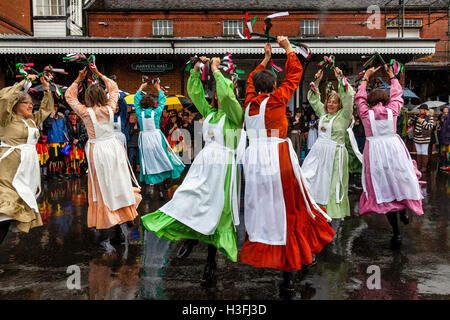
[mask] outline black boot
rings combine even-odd
[[[399,229],[398,225],[397,212],[388,212],[386,215],[388,220],[392,227],[393,231],[393,236],[391,239],[391,247],[394,248],[400,248],[402,240]]]
[[[164,199],[164,188],[162,183],[158,183],[160,184],[157,184],[157,187],[160,199]]]
[[[399,212],[400,219],[404,225],[406,225],[410,223],[409,218],[406,212],[406,209],[403,209],[403,210]]]
[[[302,272],[303,274],[307,274],[310,268],[317,264],[317,261],[316,256],[314,253],[312,256],[312,263],[304,266],[302,268]]]
[[[111,236],[114,230],[113,229],[115,228],[112,228],[108,229],[101,229],[100,232],[100,237],[101,243],[100,241],[100,246],[104,249],[105,253],[110,254],[112,254],[117,250],[111,245],[110,240]]]
[[[215,261],[216,257],[217,249],[215,246],[208,244],[208,251],[207,262],[205,266],[203,276],[201,281],[202,285],[207,286],[213,285],[215,284],[217,279],[216,278],[215,272],[217,267]]]
[[[293,273],[291,272],[284,272],[283,270],[283,281],[280,286],[280,290],[283,292],[289,293],[293,293],[295,290],[294,282],[293,277]]]
[[[8,235],[8,229],[9,231],[11,221],[9,220],[1,222],[0,223],[0,245],[6,237],[7,233]],[[4,269],[0,266],[0,274],[4,273]]]
[[[198,244],[198,240],[194,239],[186,239],[183,244],[181,248],[178,250],[177,257],[180,258],[186,258],[191,252],[194,246]]]
[[[7,234],[10,227],[11,221],[12,220],[8,220],[6,221],[0,222],[0,245],[6,237]]]

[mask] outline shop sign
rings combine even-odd
[[[143,72],[150,72],[159,73],[164,72],[169,70],[173,70],[173,64],[169,62],[159,61],[142,61],[134,63],[131,66],[132,70],[137,70]]]

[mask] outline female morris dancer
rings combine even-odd
[[[125,222],[134,220],[137,216],[137,207],[141,199],[140,189],[132,187],[132,178],[136,185],[139,186],[129,165],[125,149],[114,133],[114,113],[117,109],[118,91],[117,83],[103,75],[94,67],[90,66],[91,71],[103,80],[109,93],[109,100],[100,84],[92,84],[86,91],[85,96],[86,106],[78,102],[77,93],[78,86],[84,79],[87,72],[86,68],[80,71],[78,77],[65,93],[66,100],[82,120],[88,133],[89,139],[85,150],[87,155],[89,172],[88,183],[88,227],[105,230],[104,239],[101,244],[109,254],[116,249],[110,245],[110,236],[112,229],[115,225],[120,225],[126,241],[129,233]]]
[[[391,240],[391,245],[396,248],[402,243],[398,225],[398,212],[401,220],[406,225],[409,221],[405,208],[409,208],[418,215],[423,215],[422,202],[422,196],[419,182],[420,172],[416,168],[402,139],[396,133],[397,118],[401,111],[403,104],[401,85],[390,68],[385,64],[385,69],[391,80],[390,97],[381,89],[373,90],[367,95],[366,87],[369,79],[380,67],[367,70],[355,98],[358,109],[358,114],[362,121],[365,130],[366,140],[364,149],[363,186],[364,191],[361,195],[359,207],[359,215],[374,213],[385,214],[393,229],[393,236]]]
[[[153,97],[149,94],[143,94],[143,90],[147,89],[149,82],[144,82],[134,96],[134,102],[136,113],[140,128],[139,143],[140,163],[140,180],[149,185],[157,185],[160,197],[164,198],[162,183],[168,178],[176,179],[180,176],[185,167],[182,161],[173,151],[170,147],[164,135],[159,128],[161,115],[165,105],[166,97],[158,82],[153,85],[158,93],[158,105],[156,106]]]
[[[312,84],[316,90],[311,89],[308,93],[308,100],[315,112],[319,118],[318,133],[318,139],[308,154],[302,165],[302,171],[310,188],[312,196],[320,205],[326,207],[327,213],[332,219],[339,219],[350,215],[350,209],[348,197],[348,154],[345,145],[345,138],[347,133],[347,129],[352,121],[353,103],[353,97],[354,91],[350,85],[345,88],[339,87],[339,94],[334,91],[329,92],[323,105],[320,99],[320,95],[318,87],[323,75],[322,69],[316,73],[316,80]],[[342,72],[339,68],[335,68],[335,74],[338,81],[343,77]]]
[[[11,87],[3,88],[0,92],[0,221],[0,245],[6,236],[12,222],[16,224],[15,229],[28,233],[30,229],[43,225],[36,200],[40,192],[40,165],[36,148],[36,144],[40,136],[38,128],[53,110],[53,99],[48,78],[44,76],[40,78],[44,91],[44,96],[39,110],[33,114],[33,105],[31,96],[22,90],[26,82],[37,79],[37,75],[28,75],[27,79],[23,80]]]
[[[189,170],[183,182],[176,191],[172,199],[157,211],[144,216],[142,220],[145,227],[160,237],[173,241],[184,239],[198,240],[208,244],[208,255],[203,276],[204,283],[209,284],[215,282],[216,258],[217,249],[233,262],[237,262],[237,250],[235,225],[239,224],[238,198],[239,194],[239,179],[238,160],[245,147],[245,132],[241,130],[243,122],[243,111],[233,92],[234,87],[231,81],[226,78],[219,72],[220,58],[212,58],[211,69],[214,73],[218,103],[211,107],[206,101],[199,70],[201,61],[196,63],[189,78],[187,87],[189,95],[198,110],[205,118],[202,129],[205,146],[196,157]],[[206,62],[207,58],[201,57],[202,61]]]
[[[249,76],[245,102],[245,122],[250,144],[246,150],[244,163],[245,183],[245,224],[248,237],[244,244],[240,253],[241,262],[257,267],[272,268],[283,271],[284,280],[280,288],[284,291],[294,291],[292,271],[299,270],[313,262],[313,255],[321,251],[332,239],[334,232],[327,222],[330,218],[318,207],[305,186],[297,156],[291,142],[287,137],[288,122],[285,115],[288,101],[299,85],[303,70],[301,64],[287,38],[278,36],[277,43],[285,50],[287,55],[285,79],[277,89],[276,84],[276,76],[265,68],[271,57],[271,46],[268,42],[265,47],[265,58]]]

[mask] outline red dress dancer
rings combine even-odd
[[[300,82],[304,69],[286,37],[278,37],[277,41],[286,51],[287,55],[285,79],[277,89],[274,74],[264,69],[271,56],[271,45],[266,43],[264,61],[249,75],[245,103],[245,122],[250,144],[246,151],[244,162],[245,184],[245,224],[248,237],[241,250],[240,258],[243,263],[258,267],[272,268],[284,271],[284,281],[281,288],[293,292],[292,271],[299,270],[313,262],[313,255],[321,251],[332,239],[335,233],[327,222],[331,220],[314,201],[305,187],[299,163],[291,142],[287,137],[288,122],[286,116],[287,104]]]

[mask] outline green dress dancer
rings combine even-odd
[[[239,167],[236,163],[236,148],[242,149],[242,141],[245,148],[245,138],[241,137],[244,115],[242,108],[235,96],[232,82],[224,77],[220,72],[215,72],[216,91],[219,102],[219,108],[214,108],[206,101],[200,73],[192,68],[187,86],[188,94],[199,111],[205,119],[203,126],[203,138],[205,138],[205,124],[210,128],[220,128],[220,133],[215,132],[217,140],[224,141],[224,146],[217,143],[206,141],[205,147],[197,156],[183,182],[177,190],[171,200],[158,210],[142,217],[143,226],[158,236],[173,241],[181,239],[195,239],[214,246],[224,255],[233,262],[237,262],[237,254],[236,233],[234,223],[236,210],[232,204],[238,199],[239,173]],[[222,164],[210,165],[213,156],[225,159]],[[236,183],[232,183],[234,177]]]
[[[321,189],[329,188],[328,204],[321,203],[313,192],[313,196],[318,204],[326,208],[327,214],[334,219],[340,219],[350,215],[350,209],[348,197],[348,180],[349,176],[348,163],[348,152],[346,152],[345,143],[346,136],[348,135],[347,130],[352,120],[352,116],[354,96],[354,89],[348,84],[348,90],[343,90],[339,86],[338,93],[343,107],[333,114],[328,113],[321,101],[321,97],[318,89],[316,88],[317,93],[312,90],[309,90],[307,98],[317,116],[323,118],[318,128],[320,139],[321,127],[331,124],[331,140],[335,143],[345,147],[336,146],[331,174],[331,185],[318,186]],[[321,172],[322,168],[307,168],[310,164],[307,160],[312,154],[313,148],[311,150],[302,166],[302,171],[306,174],[307,171],[315,170],[307,176],[313,177]],[[339,183],[339,195],[336,196],[337,183]],[[340,148],[344,149],[343,150],[340,159]],[[342,173],[342,179],[339,177]],[[316,143],[320,143],[319,139]],[[339,203],[336,199],[340,199]]]

